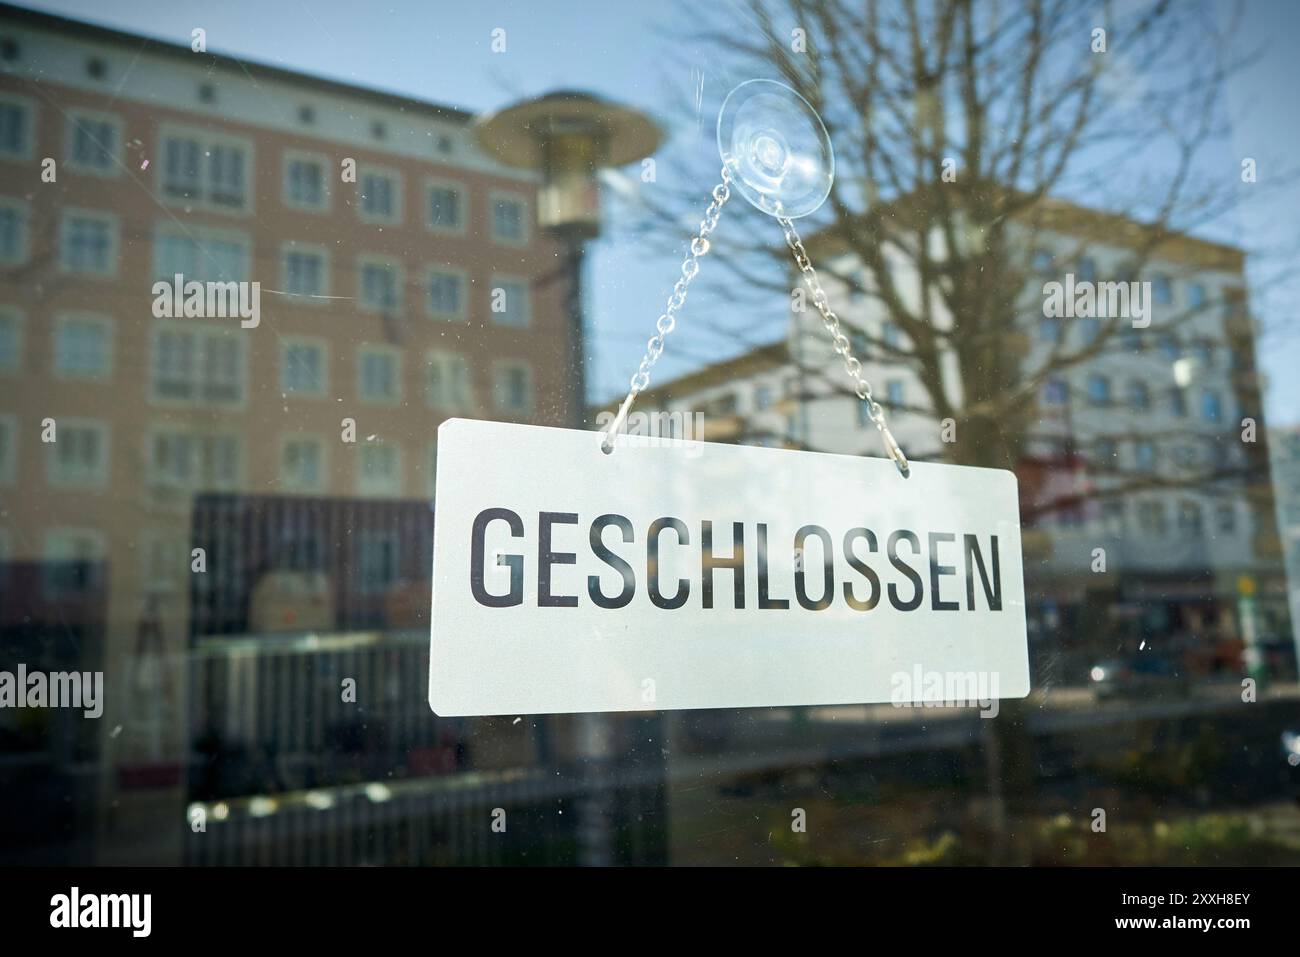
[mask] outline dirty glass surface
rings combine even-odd
[[[1294,101],[1300,13],[1293,3],[1018,2],[747,0],[726,4],[391,4],[362,13],[351,3],[189,5],[48,0],[31,9],[0,4],[0,863],[11,864],[853,864],[1300,864],[1300,410]],[[887,454],[839,354],[848,350],[910,459],[1012,470],[1018,479],[1032,691],[1026,699],[626,713],[439,718],[427,704],[438,423],[453,416],[589,429],[607,425],[626,393],[722,175],[714,125],[727,92],[748,79],[780,80],[816,108],[836,153],[830,199],[797,226],[844,339],[833,341],[776,222],[733,195],[721,213],[628,425],[653,435],[853,455]]]

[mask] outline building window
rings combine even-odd
[[[1202,395],[1202,417],[1206,422],[1217,423],[1222,420],[1222,401],[1218,392],[1206,390]]]
[[[28,251],[28,217],[27,204],[17,200],[0,197],[0,265],[20,265],[26,262]]]
[[[115,218],[108,214],[85,212],[65,211],[60,224],[60,265],[63,270],[73,273],[100,276],[112,276],[116,271],[117,222]]]
[[[1076,277],[1079,281],[1094,282],[1097,277],[1097,268],[1095,260],[1090,257],[1084,256],[1079,259],[1076,266]]]
[[[20,370],[22,359],[22,322],[20,314],[15,310],[0,307],[0,374],[14,374]]]
[[[363,221],[387,224],[401,223],[401,182],[399,174],[395,173],[371,170],[362,172],[360,176],[360,193],[359,212]]]
[[[43,588],[47,597],[54,598],[87,593],[103,586],[104,543],[97,532],[66,529],[56,529],[46,532],[43,553]]]
[[[363,495],[378,496],[393,496],[401,493],[400,454],[398,448],[394,445],[375,443],[366,443],[358,447],[358,492]]]
[[[192,491],[227,490],[237,489],[240,483],[242,451],[239,436],[205,433],[201,434],[172,429],[159,429],[152,432],[149,459],[149,482],[152,488],[174,488]]]
[[[11,485],[15,482],[17,471],[17,436],[16,421],[13,416],[0,415],[0,484]]]
[[[28,103],[3,95],[0,99],[0,156],[13,159],[28,159],[31,155],[33,143],[33,109]]]
[[[1158,273],[1152,277],[1152,299],[1155,304],[1168,305],[1173,302],[1173,291],[1172,282],[1168,274]]]
[[[898,349],[901,347],[901,331],[895,323],[888,321],[884,321],[881,327],[881,337],[884,344],[887,348]]]
[[[1184,499],[1180,504],[1178,510],[1178,523],[1180,534],[1185,537],[1194,538],[1200,537],[1204,534],[1202,510],[1199,504]]]
[[[111,324],[109,320],[99,317],[68,316],[59,318],[56,323],[54,338],[54,370],[58,376],[66,378],[103,380],[110,376],[111,358]]]
[[[1170,410],[1172,415],[1179,418],[1186,417],[1187,413],[1187,406],[1185,393],[1180,387],[1173,387],[1169,390]]]
[[[1229,503],[1225,503],[1218,506],[1216,513],[1216,526],[1219,533],[1226,534],[1231,534],[1235,533],[1237,525],[1235,505]]]
[[[284,175],[283,196],[285,205],[302,211],[321,212],[328,210],[328,196],[325,163],[322,159],[294,154],[286,154],[284,161]]]
[[[526,415],[532,412],[532,373],[528,364],[513,362],[503,362],[496,365],[494,371],[494,405],[500,411],[516,415]]]
[[[65,420],[56,423],[55,441],[48,445],[47,477],[50,484],[60,486],[91,487],[103,486],[107,478],[108,466],[108,427],[102,423],[76,420]]]
[[[1094,447],[1094,467],[1100,471],[1109,471],[1115,469],[1118,463],[1118,445],[1114,440],[1102,439],[1097,441]]]
[[[172,200],[204,204],[210,208],[226,211],[242,212],[250,208],[249,173],[252,167],[251,146],[241,142],[200,133],[174,133],[164,133],[160,176],[163,196]]]
[[[316,493],[325,491],[325,474],[324,463],[325,449],[323,441],[315,437],[294,436],[285,439],[282,446],[281,475],[281,488],[286,491]]]
[[[1147,411],[1150,407],[1151,400],[1149,387],[1144,381],[1134,380],[1129,383],[1128,393],[1128,404],[1133,411]]]
[[[1096,374],[1088,376],[1086,384],[1086,393],[1089,404],[1096,407],[1108,406],[1111,402],[1111,384],[1109,378]]]
[[[1189,307],[1194,310],[1200,309],[1204,307],[1206,300],[1206,290],[1204,284],[1199,282],[1192,282],[1187,287]]]
[[[1045,404],[1052,406],[1058,406],[1066,404],[1069,398],[1069,387],[1067,382],[1059,377],[1050,377],[1043,385],[1043,400]]]
[[[763,411],[768,409],[772,404],[774,400],[774,395],[773,388],[769,385],[760,385],[756,387],[754,394],[754,403],[756,411]]]
[[[1153,501],[1145,501],[1138,504],[1138,524],[1143,532],[1154,537],[1164,536],[1167,527],[1166,510],[1163,502]]]
[[[226,405],[238,404],[243,402],[244,356],[240,334],[228,330],[169,327],[159,328],[155,334],[152,389],[154,399],[169,402]]]
[[[905,389],[903,380],[894,379],[886,380],[886,402],[895,409],[900,408],[905,404]],[[862,406],[866,403],[858,403]]]
[[[446,412],[468,412],[473,410],[473,400],[470,367],[464,357],[448,353],[429,353],[427,368],[427,399],[431,408]]]
[[[1141,440],[1135,443],[1134,453],[1135,465],[1138,470],[1147,471],[1154,469],[1156,462],[1156,451],[1154,443],[1148,440]]]
[[[1087,346],[1091,346],[1097,341],[1100,336],[1101,330],[1101,323],[1100,319],[1091,316],[1082,319],[1080,323],[1080,336],[1082,345]]]
[[[1201,339],[1196,341],[1193,345],[1192,350],[1194,359],[1202,370],[1213,368],[1215,357],[1215,346],[1212,340]]]
[[[1055,269],[1055,257],[1051,250],[1044,248],[1038,248],[1033,251],[1031,258],[1031,268],[1034,273],[1043,276],[1051,275]]]
[[[466,280],[463,273],[444,268],[434,267],[429,270],[427,282],[427,308],[430,315],[436,318],[456,320],[464,319],[467,315],[465,289]]]
[[[530,312],[529,289],[525,282],[501,277],[493,277],[490,307],[493,322],[500,325],[515,327],[526,327],[529,323]]]
[[[67,160],[74,169],[103,174],[116,175],[120,169],[119,155],[121,147],[120,124],[116,119],[99,114],[72,112],[68,122]]]
[[[1040,339],[1045,342],[1052,345],[1058,345],[1062,340],[1062,326],[1061,322],[1058,318],[1050,317],[1045,317],[1041,321],[1039,329]]]
[[[528,205],[523,199],[494,194],[492,201],[491,235],[493,239],[514,244],[526,243],[528,232]]]
[[[400,307],[400,285],[398,267],[387,262],[363,260],[360,265],[360,305],[362,309],[373,312],[392,312]]]
[[[1166,334],[1161,337],[1160,342],[1160,351],[1162,356],[1171,362],[1181,357],[1181,347],[1178,338],[1172,334]]]
[[[285,395],[312,396],[324,396],[327,390],[326,348],[323,343],[288,340],[281,344],[281,389]]]
[[[366,531],[357,536],[358,588],[364,594],[374,594],[386,591],[399,581],[398,559],[399,553],[399,543],[397,535],[391,532]]]
[[[1122,537],[1126,530],[1126,511],[1124,503],[1120,501],[1107,501],[1102,503],[1101,514],[1102,527],[1107,533],[1113,536]]]
[[[282,283],[285,292],[292,296],[305,297],[325,297],[328,291],[326,274],[327,270],[327,255],[324,250],[291,245],[284,248],[282,262]]]
[[[187,233],[178,231],[169,225],[161,225],[155,230],[154,251],[154,270],[156,279],[172,282],[178,274],[184,279],[202,282],[246,282],[249,273],[250,247],[246,237],[238,232],[192,228]]]
[[[460,233],[464,230],[467,217],[463,189],[457,185],[442,183],[430,183],[427,188],[427,213],[426,224],[430,230]]]
[[[395,404],[400,398],[399,353],[394,350],[375,347],[363,347],[358,354],[358,387],[361,398],[368,401]]]

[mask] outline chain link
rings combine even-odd
[[[685,303],[689,286],[699,271],[700,259],[708,253],[710,248],[709,236],[716,229],[722,208],[730,198],[731,171],[725,164],[721,171],[721,182],[712,190],[712,201],[707,208],[696,235],[691,241],[687,255],[682,264],[680,277],[675,284],[664,311],[655,322],[656,332],[647,342],[646,350],[637,371],[630,380],[630,389],[613,421],[607,429],[601,444],[602,450],[608,454],[613,451],[613,437],[621,428],[636,397],[649,386],[649,372],[663,353],[666,337],[676,328],[677,314]]]
[[[888,453],[903,474],[907,474],[910,465],[887,426],[884,408],[874,399],[870,383],[863,377],[861,362],[852,353],[850,341],[841,329],[840,319],[830,307],[828,299],[800,236],[790,218],[778,214],[777,220],[781,227],[787,244],[800,271],[803,281],[811,293],[814,306],[819,310],[824,327],[830,335],[835,353],[841,357],[846,372],[853,381],[855,395],[867,405],[869,418],[881,434]]]
[[[633,398],[649,386],[649,372],[663,352],[666,337],[676,326],[677,314],[685,303],[690,282],[699,272],[699,261],[710,249],[709,235],[716,229],[722,208],[730,197],[731,172],[724,165],[721,176],[722,182],[715,186],[712,193],[713,198],[704,215],[697,234],[691,241],[688,253],[681,266],[681,275],[675,284],[664,311],[656,321],[656,334],[648,340],[646,350],[637,372],[630,380],[629,398]]]

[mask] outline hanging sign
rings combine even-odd
[[[429,701],[436,714],[448,716],[783,706],[1023,697],[1030,691],[1017,481],[1009,471],[916,463],[904,479],[891,460],[619,435],[607,455],[599,433],[452,418],[438,429]]]

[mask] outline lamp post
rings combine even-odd
[[[567,299],[574,401],[570,424],[582,429],[586,423],[585,324],[582,291],[582,274],[586,245],[600,233],[600,170],[632,163],[653,153],[663,139],[661,130],[649,117],[636,110],[580,91],[558,91],[512,105],[476,120],[474,133],[481,148],[505,165],[539,171],[542,176],[537,215],[540,228],[565,246],[568,279]]]
[[[539,171],[542,177],[537,212],[540,229],[563,245],[566,255],[568,324],[573,398],[571,426],[586,428],[585,323],[582,284],[586,245],[600,233],[600,170],[632,163],[653,153],[662,140],[662,131],[649,117],[633,109],[582,92],[558,91],[506,107],[475,122],[475,134],[480,147],[505,165]],[[603,714],[587,714],[578,716],[576,750],[583,763],[583,793],[577,805],[578,863],[597,866],[611,864],[610,790],[608,776],[611,725]]]

